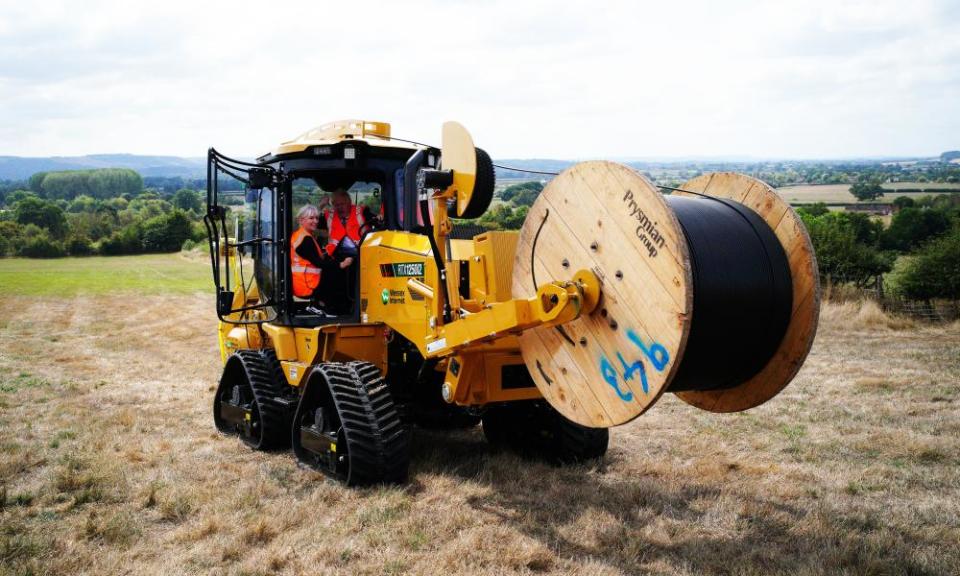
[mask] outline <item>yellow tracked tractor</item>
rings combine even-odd
[[[489,442],[562,463],[601,457],[608,447],[608,428],[633,420],[668,390],[698,408],[718,412],[743,411],[771,399],[793,378],[810,349],[816,329],[819,299],[816,263],[805,229],[793,211],[763,182],[734,173],[709,174],[665,191],[628,167],[608,162],[584,162],[559,173],[538,197],[520,231],[486,231],[457,221],[482,216],[494,197],[494,165],[459,123],[444,123],[441,149],[393,138],[387,123],[348,119],[311,130],[250,163],[209,151],[207,215],[223,370],[212,408],[217,428],[260,450],[292,447],[298,461],[350,485],[406,480],[412,426],[451,427],[481,424]],[[348,210],[320,210],[330,238],[321,244],[316,266],[296,260],[309,208],[335,190]],[[304,273],[313,274],[312,294],[302,295]],[[354,210],[362,225],[347,222]]]

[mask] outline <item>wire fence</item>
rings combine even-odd
[[[944,300],[924,301],[915,301],[889,297],[877,299],[881,306],[885,311],[895,314],[935,323],[948,323],[960,319],[960,302]]]
[[[828,283],[823,288],[822,296],[824,300],[839,303],[868,299],[874,301],[887,313],[932,323],[948,323],[960,320],[960,300],[950,300],[940,299],[925,301],[907,299],[884,291],[882,287],[858,288],[848,284],[842,285],[833,285]]]

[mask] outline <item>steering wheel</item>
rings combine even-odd
[[[360,226],[359,230],[361,241],[365,235],[373,231],[383,229],[383,220],[379,217],[375,216],[363,222],[365,223]]]

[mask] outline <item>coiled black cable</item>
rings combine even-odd
[[[693,285],[693,313],[691,327],[682,362],[669,387],[670,392],[693,390],[706,391],[732,388],[752,378],[768,363],[780,345],[790,321],[793,301],[791,272],[785,251],[773,231],[759,215],[745,205],[727,199],[670,195],[665,198],[677,217],[689,248]]]

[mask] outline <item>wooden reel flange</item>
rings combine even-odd
[[[586,426],[607,427],[625,423],[645,412],[666,391],[681,365],[695,312],[690,252],[682,227],[659,189],[642,175],[625,166],[610,162],[597,161],[577,164],[554,178],[531,208],[520,234],[513,271],[513,296],[527,298],[535,294],[537,283],[571,279],[578,270],[589,269],[601,280],[600,302],[592,312],[559,327],[542,327],[526,331],[519,336],[524,361],[541,394],[565,417]],[[733,173],[694,179],[684,189],[736,200],[757,211],[775,232],[788,256],[794,280],[794,310],[782,344],[765,368],[748,381],[725,390],[679,392],[683,400],[699,408],[721,412],[741,410],[761,404],[779,392],[795,374],[810,348],[815,331],[819,300],[816,265],[805,229],[791,209],[762,182]]]
[[[514,265],[512,289],[514,297],[530,297],[535,294],[535,282],[571,279],[579,269],[592,270],[601,281],[601,299],[594,311],[560,327],[543,327],[523,332],[519,339],[526,366],[544,397],[567,418],[586,426],[607,427],[628,422],[648,409],[666,389],[679,364],[689,330],[689,314],[692,302],[690,270],[686,243],[676,218],[656,187],[649,180],[628,167],[610,162],[595,161],[578,164],[555,177],[532,205],[520,234]]]

